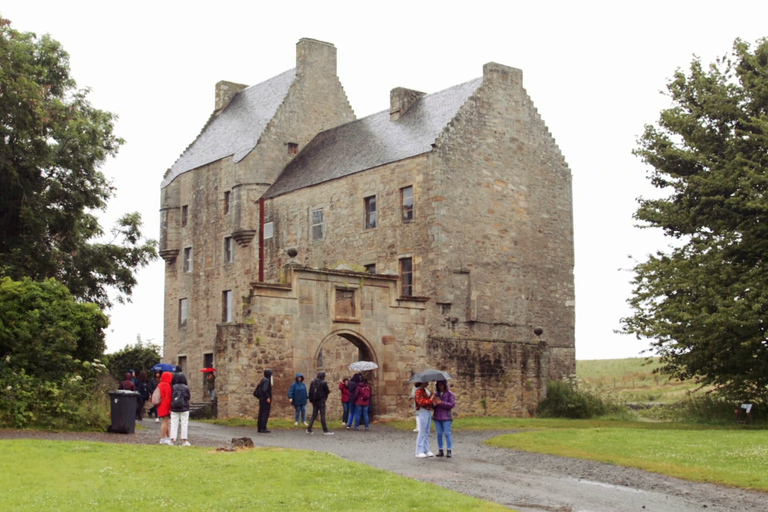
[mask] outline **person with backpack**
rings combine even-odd
[[[358,430],[361,416],[363,417],[366,431],[370,431],[369,424],[369,414],[368,414],[371,396],[371,389],[366,379],[362,378],[356,389],[354,397],[355,411],[354,426],[354,430]]]
[[[267,429],[267,425],[271,409],[272,395],[272,377],[273,373],[271,369],[265,369],[264,376],[259,384],[254,390],[253,394],[259,401],[259,408],[257,426],[257,433],[270,433],[271,431]]]
[[[140,371],[136,384],[136,389],[139,394],[137,402],[136,417],[137,421],[143,421],[142,417],[145,403],[150,399],[150,394],[148,388],[147,373],[144,371]]]
[[[291,402],[295,409],[295,425],[298,425],[300,418],[304,426],[308,425],[306,421],[306,407],[308,396],[307,388],[304,382],[303,374],[297,372],[295,381],[289,389],[288,394],[289,401]]]
[[[190,400],[190,392],[185,375],[182,373],[176,373],[174,379],[174,384],[172,388],[171,405],[170,444],[175,444],[179,423],[181,427],[181,434],[182,446],[191,446],[188,440],[188,431]]]
[[[160,444],[172,444],[170,440],[170,415],[172,392],[171,383],[173,379],[173,373],[169,372],[163,372],[160,378],[160,382],[157,387],[160,397],[160,401],[157,407],[157,415],[162,419],[161,430],[161,437]]]
[[[334,435],[328,430],[326,422],[326,403],[327,399],[330,394],[330,390],[327,382],[325,379],[326,373],[322,371],[317,374],[317,378],[313,380],[310,385],[308,398],[313,407],[312,417],[306,432],[313,435],[312,427],[319,413],[321,418],[321,422],[324,435]]]
[[[351,379],[348,384],[349,396],[354,397],[356,389],[362,378],[362,373],[355,373]],[[352,425],[354,419],[356,407],[354,403],[354,400],[350,400],[349,405],[349,409],[348,420],[344,423],[346,423],[346,428],[350,429]]]
[[[433,396],[433,419],[436,428],[438,448],[439,450],[436,456],[440,457],[444,456],[442,438],[444,433],[446,443],[447,453],[445,457],[452,458],[452,434],[451,430],[452,422],[452,410],[455,405],[455,396],[450,390],[447,381],[436,381],[436,390]]]

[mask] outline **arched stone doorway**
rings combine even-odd
[[[341,420],[343,413],[339,383],[344,377],[351,378],[353,374],[348,368],[351,363],[360,360],[378,362],[370,343],[357,333],[349,330],[339,330],[327,335],[321,343],[314,359],[315,372],[326,371],[326,378],[331,392],[326,407],[328,420]],[[377,370],[365,372],[364,376],[371,386],[372,396],[370,413],[372,418],[376,392]],[[307,387],[316,374],[316,373],[307,378]],[[308,407],[309,415],[312,407]]]

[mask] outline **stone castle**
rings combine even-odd
[[[481,77],[433,94],[398,87],[391,91],[389,109],[357,120],[336,73],[336,47],[306,38],[297,43],[296,67],[253,87],[224,81],[216,84],[215,110],[197,138],[167,172],[161,186],[161,256],[165,259],[164,360],[178,364],[189,374],[193,401],[205,400],[202,367],[216,367],[219,417],[254,416],[257,406],[251,393],[266,367],[274,370],[274,416],[293,415],[286,392],[299,371],[310,381],[319,369],[325,370],[333,393],[328,405],[331,417],[342,415],[337,384],[353,360],[374,360],[380,368],[368,374],[373,389],[372,412],[377,418],[412,415],[408,382],[412,374],[430,366],[451,372],[460,415],[532,416],[549,380],[574,373],[574,277],[571,175],[564,158],[523,87],[521,70],[493,63],[484,65]]]

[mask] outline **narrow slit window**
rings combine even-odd
[[[231,290],[223,291],[222,298],[222,321],[225,323],[229,323],[233,321],[233,293]]]
[[[364,199],[365,209],[365,229],[371,229],[377,227],[377,213],[376,196],[371,196]]]
[[[414,216],[414,208],[413,191],[413,187],[409,186],[401,189],[402,218],[403,221],[409,221],[413,220]]]
[[[186,327],[188,319],[188,298],[183,298],[179,300],[179,327]]]
[[[193,268],[193,251],[191,247],[186,247],[188,248],[184,248],[183,257],[183,272],[185,273],[192,272]]]
[[[230,264],[234,262],[235,250],[235,246],[233,237],[225,237],[224,242],[224,260],[225,264]]]
[[[183,205],[181,208],[181,225],[182,227],[186,227],[188,223],[188,205]]]
[[[400,259],[401,294],[401,295],[406,297],[413,296],[413,262],[411,257]]]
[[[225,191],[224,194],[224,201],[223,208],[224,214],[226,214],[230,213],[231,203],[231,192],[229,191]]]

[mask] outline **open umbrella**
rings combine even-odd
[[[358,361],[351,364],[350,363],[349,370],[359,372],[367,371],[377,369],[378,365],[374,362],[366,361]]]
[[[426,369],[413,375],[410,380],[411,383],[418,382],[425,382],[447,380],[454,378],[447,372],[439,370],[433,369]]]
[[[204,368],[199,370],[199,372],[211,373],[217,371],[213,368],[207,367],[209,368]]]
[[[176,368],[175,365],[174,365],[167,363],[158,363],[151,368],[151,371],[156,372],[156,371],[167,372],[174,372]]]

